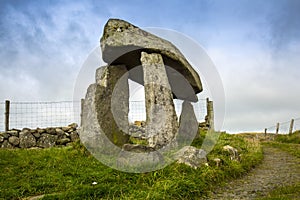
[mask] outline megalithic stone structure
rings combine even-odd
[[[117,19],[111,19],[105,24],[103,36],[100,40],[103,60],[109,65],[99,68],[96,73],[96,83],[92,84],[87,91],[86,98],[83,102],[82,115],[82,132],[88,131],[92,131],[93,127],[101,127],[101,130],[112,143],[120,147],[126,146],[129,142],[128,127],[129,96],[128,79],[132,80],[145,86],[146,106],[146,114],[147,116],[146,129],[150,137],[148,141],[150,149],[158,149],[162,148],[176,138],[176,134],[178,131],[178,122],[174,106],[173,99],[175,98],[183,100],[187,102],[195,102],[198,100],[196,94],[202,91],[202,85],[199,76],[179,50],[170,42],[145,31],[125,21]],[[193,113],[192,104],[184,104],[190,107]]]

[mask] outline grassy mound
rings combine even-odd
[[[237,135],[231,135],[222,133],[217,143],[212,151],[208,154],[209,166],[204,166],[198,169],[193,169],[182,164],[173,163],[165,168],[157,171],[146,173],[136,174],[121,172],[110,168],[102,164],[89,154],[83,146],[76,142],[72,147],[62,148],[54,148],[38,150],[34,149],[29,150],[23,149],[8,150],[0,149],[0,167],[2,171],[0,175],[0,199],[16,199],[44,194],[53,194],[47,195],[42,199],[155,199],[198,199],[206,195],[207,191],[212,189],[217,185],[223,182],[241,175],[246,172],[262,160],[262,152],[258,143],[249,141]],[[232,161],[227,153],[222,150],[222,147],[227,144],[237,148],[241,155],[241,162]],[[194,146],[200,147],[206,134],[202,132],[198,138],[193,142]],[[218,167],[213,162],[214,157],[222,159],[222,165]]]

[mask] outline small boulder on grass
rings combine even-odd
[[[207,163],[207,156],[206,158],[207,153],[202,149],[199,149],[195,147],[191,146],[186,146],[177,152],[177,162],[185,164],[195,169],[196,169]]]
[[[240,157],[237,149],[229,145],[227,145],[223,147],[223,150],[230,153],[230,158],[231,160],[240,161]]]

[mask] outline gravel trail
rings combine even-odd
[[[279,149],[265,146],[263,149],[264,154],[264,158],[261,164],[244,176],[238,179],[236,179],[228,183],[224,186],[212,192],[211,193],[208,199],[213,199],[248,200],[255,199],[258,197],[265,196],[271,191],[281,186],[287,186],[296,183],[300,183],[300,159],[285,152]]]

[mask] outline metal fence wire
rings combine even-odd
[[[56,127],[65,126],[74,122],[80,125],[81,101],[60,101],[58,102],[10,102],[9,125],[9,129],[35,128]],[[145,102],[143,101],[129,101],[129,122],[133,122],[137,120],[141,121],[146,119]],[[206,113],[206,99],[200,99],[197,103],[193,103],[195,113],[198,121],[204,121]],[[0,132],[5,130],[4,124],[5,112],[5,103],[0,101]],[[180,115],[181,111],[181,107],[182,101],[174,100],[175,109],[178,116]]]
[[[290,129],[291,120],[289,121],[279,123],[279,127],[278,132],[280,134],[288,134]],[[300,130],[300,118],[298,118],[294,119],[293,129],[292,132],[297,131],[295,130]],[[267,132],[270,133],[276,133],[277,125],[275,124],[276,125],[267,128]]]
[[[9,125],[10,129],[14,128],[18,129],[27,128],[35,128],[54,127],[65,126],[74,122],[79,122],[80,112],[80,102],[72,101],[60,101],[58,102],[10,102]],[[0,130],[4,130],[4,123],[1,123]],[[3,113],[4,106],[0,106],[2,107],[1,112]],[[1,116],[4,118],[4,115]]]
[[[133,122],[137,120],[139,121],[143,121],[146,120],[146,113],[145,102],[143,101],[130,101],[129,104],[129,114],[128,119],[129,117],[129,122]],[[193,103],[194,110],[196,117],[198,121],[204,121],[205,117],[207,113],[206,103],[206,99],[198,99],[200,100],[196,103]],[[183,100],[176,100],[175,98],[174,102],[175,110],[178,117],[178,120],[180,115],[181,113]]]

